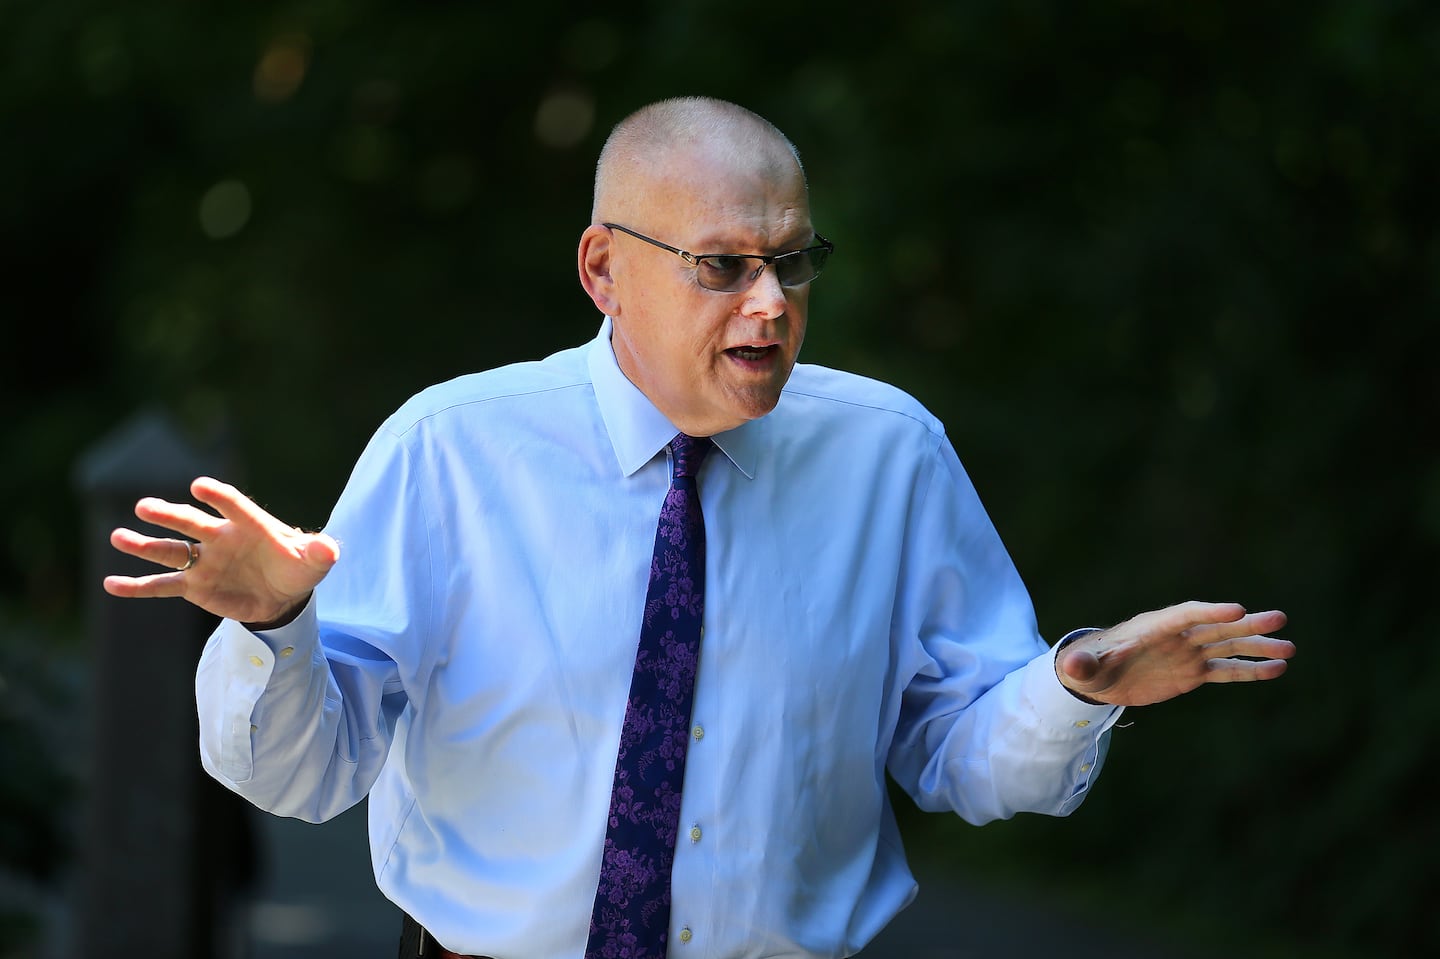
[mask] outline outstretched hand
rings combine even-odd
[[[288,621],[305,605],[311,592],[339,559],[339,546],[330,536],[286,526],[231,485],[204,476],[193,481],[190,491],[197,501],[212,508],[219,516],[188,504],[178,504],[155,498],[140,499],[134,511],[139,519],[173,531],[183,538],[153,538],[123,527],[112,532],[111,544],[121,552],[169,567],[170,571],[138,577],[110,576],[104,580],[104,590],[115,596],[133,598],[180,597],[218,616],[256,625],[278,625]]]
[[[1280,610],[1249,614],[1241,605],[1188,602],[1139,615],[1112,628],[1081,637],[1064,648],[1057,656],[1056,671],[1063,685],[1080,696],[1104,703],[1128,706],[1160,702],[1188,692],[1205,683],[1225,683],[1275,679],[1284,673],[1295,650],[1294,643],[1264,635],[1282,628],[1287,618]]]

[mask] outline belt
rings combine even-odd
[[[438,943],[430,933],[406,913],[403,918],[403,926],[400,946],[399,959],[488,959],[488,957],[462,955],[446,949]]]

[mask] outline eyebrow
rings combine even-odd
[[[683,248],[696,255],[771,256],[800,251],[816,245],[817,235],[813,228],[808,229],[792,241],[775,245],[770,252],[738,252],[739,244],[730,244],[711,235],[703,235],[696,246]]]

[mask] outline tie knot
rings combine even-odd
[[[697,474],[713,445],[709,437],[694,437],[680,433],[669,443],[673,461],[673,478],[678,479],[684,477],[693,477]]]

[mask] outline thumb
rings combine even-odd
[[[326,572],[338,562],[340,551],[338,543],[330,536],[324,533],[316,533],[311,536],[301,552],[305,561],[322,572]]]
[[[1074,649],[1062,651],[1058,666],[1063,676],[1079,684],[1089,683],[1096,678],[1100,671],[1100,661],[1094,653],[1085,649]]]

